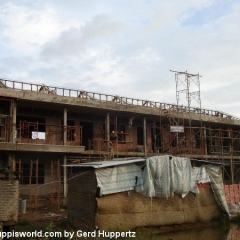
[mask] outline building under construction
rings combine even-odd
[[[0,167],[11,166],[13,170],[17,172],[21,184],[20,191],[21,196],[28,198],[28,207],[35,208],[44,204],[59,206],[61,197],[66,198],[67,194],[67,183],[69,171],[64,165],[72,163],[78,163],[119,158],[152,156],[162,154],[188,157],[192,159],[192,163],[196,165],[203,162],[213,162],[222,166],[224,181],[228,183],[238,183],[240,179],[239,169],[240,165],[240,119],[219,111],[202,109],[200,97],[199,74],[190,74],[186,72],[175,72],[177,104],[164,103],[85,91],[10,80],[0,80]],[[187,106],[179,105],[182,94],[187,96]],[[191,106],[195,99],[198,107]],[[192,85],[195,85],[195,89],[191,90]]]

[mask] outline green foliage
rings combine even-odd
[[[17,225],[18,226],[28,226],[31,224],[26,220],[21,220],[23,221],[19,221]]]
[[[46,232],[52,232],[53,230],[54,225],[52,221],[48,222],[44,230]]]

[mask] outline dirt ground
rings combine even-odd
[[[18,221],[17,226],[23,226],[25,225],[32,226],[32,228],[35,228],[42,229],[50,222],[54,222],[56,223],[61,221],[67,221],[67,213],[66,209],[61,209],[58,211],[51,209],[41,209],[37,211],[35,211],[27,210],[26,213],[19,213],[18,217]]]

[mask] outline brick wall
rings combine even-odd
[[[16,221],[17,221],[18,211],[19,191],[19,182],[15,180],[0,180],[0,222],[13,220]]]

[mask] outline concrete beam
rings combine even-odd
[[[43,92],[35,92],[27,90],[17,91],[10,89],[6,89],[0,88],[0,95],[2,96],[26,100],[30,101],[43,102],[54,103],[58,104],[69,105],[79,107],[97,108],[97,109],[118,111],[123,112],[127,112],[149,115],[157,116],[162,115],[164,118],[165,114],[160,112],[158,108],[144,106],[128,105],[119,104],[115,102],[105,102],[82,98],[61,96],[52,94],[48,94]],[[201,121],[206,122],[212,122],[222,124],[235,125],[240,126],[240,120],[234,119],[221,118],[195,113],[183,113],[182,117],[185,119],[189,119],[199,121],[201,116]],[[177,111],[172,110],[174,111],[170,111],[172,117],[178,117]]]
[[[43,152],[62,153],[81,153],[85,152],[85,146],[72,146],[64,145],[66,146],[60,145],[56,145],[38,144],[18,143],[19,144],[9,143],[4,143],[0,142],[0,150],[3,151],[17,151],[36,152]]]

